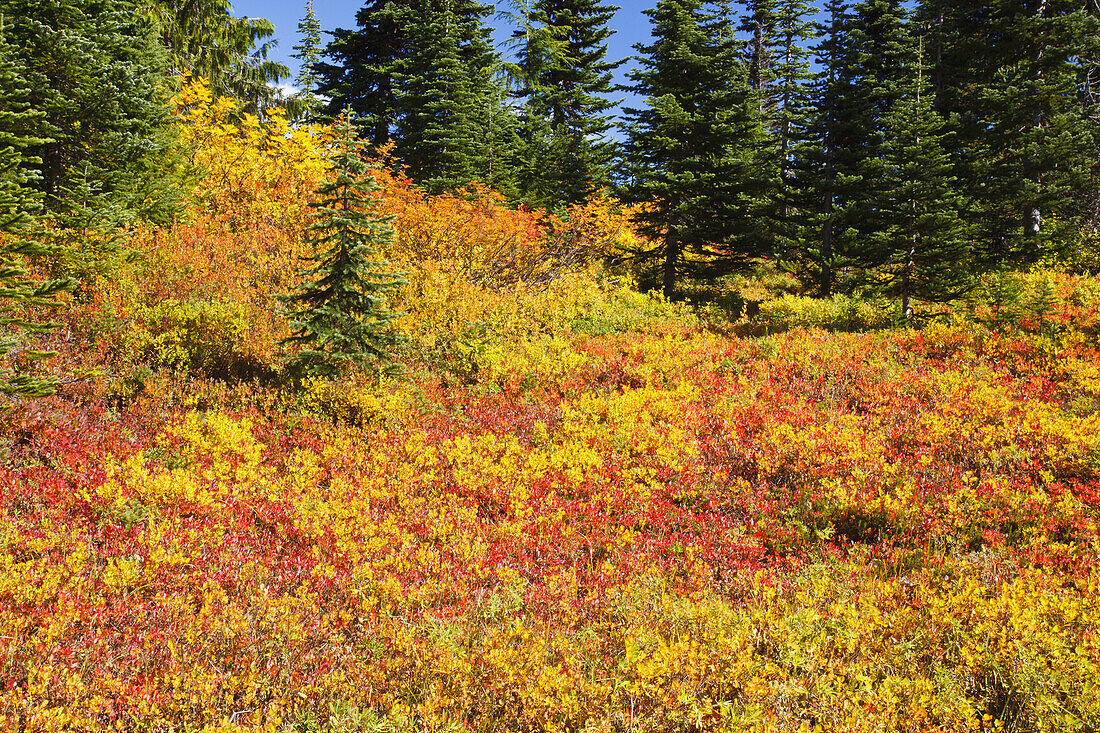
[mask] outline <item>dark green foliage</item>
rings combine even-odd
[[[745,12],[738,30],[747,36],[746,53],[748,80],[750,86],[758,95],[766,109],[770,101],[769,92],[776,78],[775,66],[778,61],[774,48],[778,21],[776,0],[745,0]]]
[[[26,230],[32,221],[32,215],[39,210],[41,197],[29,185],[37,175],[35,167],[40,161],[27,152],[30,147],[41,145],[47,141],[33,136],[33,131],[40,128],[44,112],[31,106],[29,85],[26,80],[26,70],[16,55],[16,51],[8,41],[7,25],[0,15],[0,152],[2,163],[0,170],[0,232],[8,233]]]
[[[923,1],[917,13],[936,60],[936,109],[950,121],[955,132],[950,148],[957,176],[973,203],[971,221],[983,260],[991,264],[1004,260],[1032,260],[1039,256],[1055,230],[1054,222],[1068,223],[1083,213],[1079,204],[1096,185],[1097,144],[1094,100],[1089,101],[1090,70],[1096,64],[1099,29],[1091,4],[1064,1],[1009,3]]]
[[[396,153],[405,164],[411,178],[433,192],[468,183],[487,172],[491,138],[489,133],[493,108],[500,108],[490,91],[495,83],[495,56],[488,41],[488,30],[483,21],[489,9],[477,3],[444,1],[406,10],[404,24],[410,42],[405,56],[396,63],[394,77],[398,84],[396,99],[400,114],[396,123]]]
[[[287,67],[266,58],[275,42],[268,40],[276,31],[270,21],[262,18],[234,18],[229,0],[152,0],[139,6],[139,11],[152,22],[171,58],[177,72],[200,76],[208,80],[217,95],[232,97],[240,102],[244,111],[259,113],[276,102],[277,92],[271,85],[290,75]]]
[[[1023,311],[1023,287],[1017,276],[1002,263],[985,275],[976,291],[977,297],[971,305],[972,309],[977,303],[985,303],[989,312],[987,317],[979,320],[988,327],[1000,331],[1008,330],[1016,326]]]
[[[1048,317],[1055,311],[1058,301],[1053,285],[1048,278],[1040,282],[1026,304],[1027,310],[1035,317],[1037,330],[1042,335],[1047,335],[1053,330],[1053,325],[1048,321]]]
[[[298,91],[287,103],[289,116],[294,119],[311,119],[322,104],[315,94],[321,80],[316,69],[321,53],[320,43],[321,39],[320,25],[313,8],[313,0],[306,0],[305,15],[298,25],[298,32],[301,37],[299,44],[295,45],[293,57],[300,62],[299,72],[294,81]]]
[[[28,238],[40,195],[28,186],[32,176],[25,164],[35,164],[35,159],[24,157],[24,151],[44,142],[26,133],[37,126],[42,113],[29,106],[30,90],[25,80],[24,69],[15,56],[14,49],[6,40],[4,25],[0,19],[0,357],[4,358],[0,370],[0,393],[8,397],[36,397],[51,394],[55,387],[55,381],[26,372],[26,365],[53,355],[25,346],[24,334],[49,330],[53,325],[32,320],[27,313],[28,308],[53,305],[53,295],[74,286],[69,280],[36,282],[28,278],[25,266],[28,258],[49,254],[48,248]]]
[[[51,216],[52,228],[41,237],[51,244],[54,251],[50,258],[54,275],[77,278],[82,285],[75,291],[78,298],[87,282],[97,277],[108,276],[121,263],[137,255],[126,246],[127,232],[124,226],[134,216],[116,197],[104,191],[101,184],[90,177],[90,165],[86,165],[79,177],[74,174],[72,183],[61,190],[59,198],[61,204]]]
[[[803,141],[796,152],[789,197],[798,217],[801,231],[788,250],[823,298],[874,282],[876,268],[882,266],[890,256],[876,237],[888,227],[889,200],[896,192],[889,176],[892,139],[887,122],[904,97],[902,82],[914,52],[905,22],[905,12],[899,0],[867,0],[850,9],[842,0],[831,0],[826,7],[827,20],[822,28],[823,39],[816,49],[821,69],[813,85],[813,106]]]
[[[708,11],[700,0],[661,0],[655,9],[646,11],[652,22],[653,44],[635,46],[642,54],[639,69],[631,74],[632,91],[646,99],[646,109],[627,109],[625,160],[628,181],[622,192],[628,202],[645,205],[639,216],[642,232],[659,245],[661,286],[667,298],[673,295],[678,277],[684,274],[708,277],[733,269],[766,252],[766,245],[751,216],[752,203],[759,194],[754,162],[763,133],[756,119],[754,98],[745,80],[744,67],[727,20]]]
[[[885,290],[899,298],[903,317],[910,318],[912,299],[936,302],[948,301],[968,291],[973,283],[970,234],[963,219],[969,205],[952,173],[951,164],[944,145],[948,137],[943,120],[933,109],[930,79],[924,66],[922,52],[908,70],[903,97],[894,103],[883,120],[886,141],[884,189],[888,194],[879,202],[882,226],[870,235],[870,242],[876,249],[880,277],[885,278]]]
[[[404,282],[378,254],[390,246],[393,239],[392,217],[378,215],[374,192],[379,190],[360,155],[361,145],[352,122],[345,116],[337,122],[338,139],[331,157],[335,178],[318,189],[319,198],[307,236],[314,253],[305,259],[312,265],[300,273],[305,282],[293,293],[279,298],[289,306],[285,313],[294,332],[282,344],[302,347],[285,357],[292,374],[333,377],[351,368],[361,368],[373,361],[389,369],[388,351],[399,341],[391,326],[396,314],[388,308],[387,294]]]
[[[133,5],[122,0],[0,0],[0,14],[4,15],[9,42],[16,48],[29,92],[27,103],[42,113],[32,133],[41,141],[28,147],[27,154],[40,160],[36,186],[45,193],[45,204],[50,211],[63,211],[67,206],[65,195],[83,178],[93,182],[131,216],[169,221],[178,209],[179,196],[174,193],[169,118],[164,102],[168,93],[167,58],[151,28],[134,13]]]
[[[591,0],[526,0],[517,16],[520,28],[513,34],[518,58],[511,70],[520,83],[516,96],[525,103],[521,115],[526,144],[523,157],[528,163],[521,174],[522,197],[527,203],[538,206],[554,206],[584,201],[593,191],[609,184],[615,148],[607,134],[612,124],[609,115],[612,72],[621,62],[608,62],[606,42],[613,32],[607,27],[617,8]]]
[[[461,186],[476,179],[508,188],[509,172],[506,162],[511,158],[515,131],[515,118],[502,100],[500,63],[491,45],[485,20],[492,9],[471,0],[405,0],[388,2],[369,2],[357,13],[358,31],[337,30],[325,54],[337,64],[318,63],[319,93],[330,98],[329,113],[349,105],[370,129],[369,141],[378,147],[392,138],[396,157],[403,162],[410,177],[431,191]]]
[[[742,21],[742,30],[752,33],[748,47],[749,81],[755,90],[760,118],[766,134],[758,164],[761,178],[766,182],[765,190],[755,203],[753,217],[759,221],[760,231],[774,255],[782,260],[789,260],[802,235],[798,214],[799,193],[795,179],[796,157],[808,138],[811,113],[810,81],[811,77],[809,44],[815,39],[817,31],[811,19],[813,8],[804,0],[762,0],[755,5],[750,4],[750,14]]]
[[[411,0],[370,0],[356,13],[357,30],[339,29],[332,31],[333,40],[327,46],[323,54],[333,62],[319,61],[315,68],[319,79],[318,94],[330,99],[324,111],[335,118],[346,106],[355,111],[360,127],[368,130],[367,141],[377,148],[389,141],[398,116],[397,83],[394,76],[398,60],[404,57],[409,44],[405,12]]]

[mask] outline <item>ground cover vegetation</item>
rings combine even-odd
[[[829,3],[819,24],[802,0],[726,3],[662,0],[649,12],[655,33],[630,77],[643,102],[627,112],[621,149],[610,136],[609,6],[588,0],[536,0],[514,4],[516,54],[505,64],[487,40],[487,5],[456,0],[371,1],[324,50],[311,3],[303,7],[300,92],[282,105],[264,83],[284,73],[264,59],[267,21],[233,19],[223,0],[135,7],[120,0],[0,1],[0,727],[16,731],[798,731],[1091,731],[1100,726],[1100,257],[1096,233],[1093,11],[1070,4]]]

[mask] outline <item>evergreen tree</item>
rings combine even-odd
[[[857,268],[854,279],[858,282],[880,265],[888,255],[877,246],[872,235],[881,232],[888,226],[885,203],[895,192],[889,176],[889,159],[895,140],[890,134],[888,121],[905,96],[903,85],[907,71],[912,67],[915,47],[907,22],[907,12],[901,0],[864,0],[854,6],[848,31],[845,76],[852,92],[846,112],[852,119],[846,144],[852,166],[843,172],[860,183],[849,192],[848,227],[856,234],[845,243],[846,255]]]
[[[391,217],[378,214],[378,201],[372,194],[379,189],[361,156],[362,144],[348,115],[338,119],[335,129],[338,136],[331,159],[335,178],[318,188],[319,203],[315,204],[314,221],[307,229],[307,240],[315,252],[305,259],[312,265],[299,273],[306,281],[293,293],[279,298],[290,306],[285,313],[294,332],[281,343],[302,348],[286,358],[291,371],[305,375],[335,377],[349,368],[360,368],[372,361],[389,367],[388,351],[399,341],[391,325],[397,314],[388,308],[387,294],[404,282],[378,254],[392,245],[394,234]]]
[[[899,0],[866,0],[851,8],[842,0],[830,0],[826,7],[827,25],[822,28],[823,40],[816,48],[821,69],[813,85],[813,108],[805,142],[796,156],[794,182],[789,196],[801,213],[802,242],[795,249],[823,298],[874,279],[876,269],[888,256],[873,237],[886,227],[884,203],[892,193],[886,174],[890,141],[885,122],[901,99],[901,70],[909,65],[913,47],[905,23],[905,11]]]
[[[300,43],[294,46],[292,57],[298,60],[300,64],[299,72],[294,81],[298,91],[288,102],[288,111],[293,119],[312,118],[314,111],[321,106],[316,94],[320,79],[316,69],[321,53],[320,43],[321,39],[320,25],[313,8],[313,0],[306,0],[305,15],[298,25],[298,32],[301,37]]]
[[[45,193],[45,204],[50,211],[65,210],[65,191],[74,188],[77,179],[86,175],[131,215],[169,221],[178,209],[179,195],[173,195],[171,160],[171,127],[165,101],[168,90],[166,55],[148,25],[135,15],[131,4],[122,0],[58,0],[46,4],[32,0],[0,0],[0,13],[5,17],[10,40],[25,71],[30,106],[44,113],[33,132],[42,142],[32,146],[28,154],[41,160],[40,175],[35,184]]]
[[[23,152],[45,142],[33,137],[29,132],[37,127],[43,113],[30,107],[30,89],[13,47],[7,42],[3,18],[0,18],[0,354],[5,363],[0,366],[0,393],[8,397],[35,397],[51,394],[56,387],[53,380],[28,373],[12,364],[13,357],[19,362],[32,362],[51,357],[52,353],[26,348],[22,335],[49,330],[53,324],[30,321],[21,314],[27,307],[49,306],[58,292],[72,288],[74,284],[68,280],[36,282],[29,278],[25,268],[26,258],[48,254],[49,250],[28,237],[40,195],[28,186],[33,174],[27,166],[38,162]]]
[[[631,74],[633,92],[646,99],[646,109],[627,109],[625,157],[629,179],[622,194],[628,202],[644,205],[639,215],[642,231],[653,241],[660,242],[661,286],[667,298],[674,294],[678,276],[689,270],[706,278],[727,271],[766,251],[750,215],[752,201],[759,193],[753,162],[761,135],[754,113],[754,98],[745,81],[744,67],[727,21],[707,10],[701,0],[662,0],[647,14],[651,17],[653,44],[638,46],[640,68]]]
[[[745,14],[738,29],[749,37],[746,49],[748,79],[749,85],[756,93],[764,106],[762,111],[767,111],[770,100],[770,88],[775,79],[775,71],[773,67],[777,61],[774,50],[776,25],[778,21],[777,0],[745,0]]]
[[[1038,257],[1042,242],[1052,233],[1045,223],[1073,218],[1075,203],[1089,183],[1098,160],[1096,129],[1082,100],[1089,74],[1090,59],[1096,59],[1097,19],[1085,4],[1065,1],[1011,3],[945,2],[941,0],[924,0],[918,13],[936,57],[936,108],[952,122],[951,152],[957,173],[974,203],[973,222],[984,260],[992,264],[1004,259]]]
[[[811,75],[809,45],[816,37],[816,28],[811,19],[813,10],[806,0],[778,0],[767,9],[768,24],[760,23],[760,27],[770,29],[769,33],[761,38],[770,60],[767,64],[759,63],[768,70],[767,85],[759,87],[758,96],[763,92],[766,96],[760,105],[761,121],[767,134],[758,166],[768,186],[758,199],[754,216],[760,220],[763,234],[776,256],[786,259],[800,236],[798,204],[795,176],[797,153],[808,139],[811,110],[810,85]],[[741,25],[756,28],[756,22]],[[754,76],[750,73],[750,86]]]
[[[397,100],[401,114],[397,122],[396,151],[411,177],[433,192],[463,184],[479,177],[487,130],[481,125],[494,60],[483,19],[488,10],[483,6],[468,5],[465,15],[459,13],[459,0],[444,0],[414,19],[411,8],[405,25],[410,41],[407,55],[396,64],[395,78],[399,81]]]
[[[277,92],[272,85],[289,76],[289,68],[267,58],[275,42],[271,38],[275,31],[273,24],[264,18],[234,18],[229,0],[152,0],[137,7],[143,16],[152,22],[178,73],[200,76],[208,80],[217,93],[238,100],[245,111],[259,113],[276,103]]]
[[[500,176],[501,146],[508,142],[504,124],[513,124],[500,102],[499,60],[491,46],[485,19],[491,8],[473,0],[403,0],[399,2],[369,2],[358,13],[359,32],[338,30],[325,54],[342,63],[318,65],[322,93],[330,97],[329,109],[347,104],[372,128],[371,141],[377,146],[393,138],[396,156],[404,163],[411,178],[433,191]]]
[[[520,26],[513,36],[517,43],[517,63],[512,67],[521,84],[516,96],[524,101],[524,127],[528,144],[525,158],[538,161],[538,167],[529,166],[525,194],[529,203],[536,205],[557,205],[584,201],[594,189],[608,184],[614,148],[607,134],[611,127],[610,117],[605,113],[614,105],[609,99],[613,71],[621,62],[607,62],[607,39],[613,34],[607,25],[618,8],[591,0],[526,0],[519,16]]]
[[[477,113],[479,134],[483,135],[484,142],[479,157],[478,180],[512,201],[519,201],[519,172],[524,164],[524,146],[520,134],[522,124],[510,102],[507,86],[507,74],[502,65],[496,65],[485,79],[486,83]]]
[[[86,164],[81,174],[72,176],[72,184],[61,189],[60,196],[63,206],[53,213],[50,218],[55,227],[42,237],[52,244],[55,254],[51,257],[54,272],[79,279],[82,287],[93,276],[106,274],[123,259],[135,253],[125,247],[127,236],[124,225],[132,219],[132,213],[114,196],[104,190],[100,182],[90,177],[90,165]]]
[[[407,17],[403,11],[409,7],[411,0],[370,0],[356,13],[357,30],[337,29],[332,32],[333,39],[323,52],[333,63],[321,61],[314,67],[319,78],[318,94],[329,99],[324,111],[335,118],[346,106],[353,110],[360,126],[369,130],[367,141],[375,147],[380,147],[390,140],[399,114],[395,73],[398,60],[404,57],[409,46]]]
[[[860,181],[845,173],[853,168],[859,155],[846,142],[854,136],[854,120],[850,113],[854,108],[852,85],[844,61],[847,54],[846,31],[849,20],[847,3],[843,0],[829,0],[825,8],[826,21],[820,28],[822,39],[815,49],[820,68],[811,85],[812,106],[805,132],[805,139],[793,150],[792,179],[787,187],[785,204],[796,212],[794,235],[786,237],[786,256],[814,282],[819,297],[830,297],[834,292],[836,275],[847,264],[842,255],[847,234],[847,205]]]
[[[944,121],[934,110],[931,80],[924,66],[923,50],[906,74],[905,95],[889,112],[883,121],[889,145],[886,161],[886,187],[891,193],[882,204],[884,227],[873,235],[874,244],[884,251],[884,261],[879,274],[885,278],[886,291],[898,297],[903,318],[911,318],[913,299],[935,302],[946,301],[960,296],[972,286],[971,237],[960,215],[970,207],[952,173],[951,162],[944,145],[948,135]]]

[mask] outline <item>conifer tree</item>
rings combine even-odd
[[[238,100],[245,111],[259,113],[276,102],[276,90],[272,85],[289,76],[289,68],[267,58],[275,43],[271,38],[275,32],[273,24],[265,18],[237,18],[232,16],[232,6],[229,0],[151,0],[138,4],[135,10],[152,22],[178,73],[206,78],[218,94]]]
[[[814,48],[820,68],[811,85],[812,105],[803,140],[794,150],[791,180],[786,188],[785,204],[796,214],[793,232],[784,237],[785,255],[815,286],[819,297],[833,296],[837,274],[846,264],[843,254],[848,233],[847,210],[853,189],[860,181],[848,175],[858,157],[845,143],[853,134],[854,121],[849,113],[854,107],[852,85],[846,67],[848,10],[845,0],[829,0],[825,7],[825,20],[821,27],[822,41]]]
[[[751,202],[759,193],[753,162],[761,135],[754,113],[754,98],[745,80],[744,67],[727,21],[707,10],[701,0],[662,0],[648,12],[652,23],[653,44],[638,46],[640,68],[631,74],[633,92],[646,99],[646,109],[627,109],[625,157],[629,179],[622,194],[628,202],[644,205],[639,215],[642,229],[650,239],[659,243],[661,287],[667,298],[674,294],[678,277],[688,271],[707,277],[729,270],[764,252],[764,245],[751,216]]]
[[[346,106],[354,110],[359,126],[370,131],[366,141],[378,148],[390,140],[400,112],[397,101],[398,86],[394,77],[398,60],[404,57],[409,44],[406,11],[412,0],[369,0],[356,14],[357,30],[338,28],[332,32],[333,39],[322,54],[333,62],[319,61],[315,69],[319,78],[318,94],[328,98],[325,113],[335,118]]]
[[[777,60],[773,52],[775,31],[777,22],[777,0],[745,0],[745,13],[738,29],[748,37],[746,48],[748,80],[750,86],[757,94],[765,108],[770,100],[769,88],[775,79],[773,67]]]
[[[14,48],[6,41],[4,23],[0,16],[0,356],[5,360],[0,366],[0,393],[8,397],[36,397],[51,394],[55,388],[55,381],[16,368],[11,362],[14,356],[21,362],[34,362],[50,357],[51,353],[27,348],[22,338],[24,334],[49,330],[53,324],[28,320],[22,313],[27,307],[52,305],[54,295],[75,285],[71,280],[32,281],[25,269],[26,258],[48,254],[49,250],[29,237],[40,194],[28,187],[36,160],[24,156],[24,151],[45,142],[31,135],[42,115],[41,111],[32,109],[29,102],[30,90],[24,78],[24,70],[16,57]]]
[[[313,7],[313,0],[306,0],[305,14],[298,24],[299,43],[294,46],[292,57],[298,60],[300,64],[299,72],[294,81],[297,91],[288,102],[288,111],[291,117],[297,119],[310,119],[320,104],[316,94],[320,79],[316,69],[320,56],[321,29]]]
[[[80,293],[84,284],[94,276],[106,274],[122,260],[135,254],[125,246],[127,235],[124,226],[133,219],[133,214],[118,199],[103,188],[101,182],[91,177],[90,165],[86,164],[80,174],[72,176],[72,185],[61,188],[60,197],[63,205],[50,215],[51,223],[55,226],[42,238],[50,243],[56,251],[52,258],[54,274],[76,277],[82,283],[76,292]]]
[[[904,23],[905,11],[899,0],[866,0],[851,8],[842,0],[830,0],[826,7],[827,23],[822,29],[823,39],[816,49],[821,69],[812,87],[813,99],[812,117],[795,165],[797,182],[792,186],[791,199],[802,213],[800,256],[822,298],[873,281],[876,269],[888,255],[875,244],[874,235],[886,227],[884,202],[891,193],[886,173],[889,141],[884,122],[901,98],[900,70],[908,66],[912,45]]]
[[[519,172],[524,164],[525,147],[520,136],[521,122],[512,105],[507,89],[507,73],[502,64],[498,64],[486,71],[485,86],[476,114],[479,133],[484,139],[479,157],[478,180],[511,201],[519,201]]]
[[[484,6],[469,4],[462,8],[458,0],[445,0],[414,18],[410,11],[406,26],[410,42],[407,55],[396,64],[395,78],[399,83],[397,101],[402,114],[397,122],[397,153],[411,177],[432,192],[454,187],[478,178],[483,166],[488,130],[481,115],[489,104],[488,96],[494,59],[482,16],[488,12]]]
[[[489,41],[489,29],[484,21],[491,8],[473,0],[403,0],[387,2],[370,1],[358,13],[359,31],[337,31],[325,54],[341,64],[320,64],[321,93],[330,97],[329,110],[346,103],[372,128],[371,142],[379,145],[392,138],[395,153],[415,181],[434,191],[503,175],[498,163],[508,158],[500,149],[509,142],[504,126],[513,124],[500,100],[499,61]]]
[[[524,127],[528,142],[525,158],[538,161],[537,167],[531,166],[525,192],[527,202],[536,205],[559,205],[583,201],[593,190],[608,184],[615,149],[607,134],[611,127],[611,119],[606,113],[614,104],[609,100],[613,70],[622,63],[607,61],[607,40],[613,33],[607,25],[618,8],[593,0],[525,0],[519,16],[520,28],[513,34],[517,47],[517,62],[512,67],[521,84],[516,96],[524,102]]]
[[[379,254],[391,246],[394,235],[391,216],[380,215],[374,192],[379,189],[361,156],[362,144],[347,113],[337,121],[335,147],[331,160],[334,178],[317,189],[319,199],[306,237],[314,252],[305,258],[311,265],[300,273],[305,282],[293,293],[279,297],[289,306],[285,312],[293,332],[282,344],[302,347],[285,358],[293,374],[333,377],[352,368],[362,368],[372,361],[390,369],[389,351],[399,340],[392,327],[397,314],[388,307],[387,295],[404,282]]]
[[[759,161],[761,176],[768,182],[765,191],[758,199],[754,215],[761,220],[761,229],[775,255],[786,260],[800,235],[799,227],[798,196],[794,179],[797,155],[807,140],[811,109],[810,86],[811,74],[809,45],[816,39],[816,30],[812,18],[813,8],[804,0],[777,0],[767,11],[769,33],[761,38],[768,55],[766,84],[756,93],[766,95],[760,104],[761,122],[767,135]],[[741,27],[755,28],[756,24],[745,21]]]
[[[1090,65],[1096,57],[1097,17],[1086,4],[1056,0],[1032,3],[990,3],[926,0],[919,4],[919,17],[936,52],[936,109],[952,122],[951,152],[957,175],[973,202],[972,220],[985,262],[992,264],[1005,259],[1034,258],[1040,254],[1053,220],[1069,220],[1098,163],[1096,126],[1081,103]]]
[[[885,177],[888,195],[881,203],[884,227],[872,234],[873,244],[883,250],[883,261],[878,272],[885,280],[885,290],[898,298],[903,318],[911,318],[913,300],[940,302],[959,297],[972,286],[971,237],[961,216],[970,206],[953,174],[951,162],[943,144],[949,135],[942,117],[934,111],[931,79],[924,65],[923,48],[906,72],[903,97],[890,109],[883,122],[888,142]]]
[[[40,176],[34,185],[44,192],[47,209],[54,212],[66,208],[64,191],[72,188],[85,173],[132,215],[170,221],[178,209],[179,196],[173,194],[171,125],[165,103],[168,90],[167,59],[154,33],[124,0],[59,0],[47,4],[34,0],[0,0],[0,12],[5,19],[9,39],[23,67],[31,106],[44,113],[34,132],[41,141],[26,152],[40,159]]]
[[[843,172],[860,183],[849,191],[848,226],[856,234],[845,243],[848,260],[857,267],[855,281],[864,279],[863,272],[871,276],[887,255],[877,247],[871,235],[882,231],[888,226],[885,203],[894,192],[889,173],[889,155],[896,140],[888,132],[888,120],[905,96],[903,85],[907,71],[913,67],[914,43],[907,22],[907,12],[901,0],[863,0],[853,7],[848,31],[845,76],[852,92],[846,112],[852,119],[846,142],[852,165]]]

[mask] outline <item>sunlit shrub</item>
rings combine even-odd
[[[299,398],[306,410],[334,423],[350,425],[361,428],[373,428],[384,427],[396,430],[407,417],[409,403],[398,386],[380,373],[372,386],[363,383],[371,377],[357,377],[355,381],[336,381],[318,378],[306,380]]]
[[[251,324],[248,312],[240,303],[222,300],[189,300],[185,301],[165,300],[151,307],[139,309],[134,316],[142,328],[138,349],[146,354],[150,363],[158,367],[223,378],[252,378],[273,370],[273,359],[270,351],[264,352],[264,344],[256,344],[248,338]]]
[[[893,324],[893,315],[888,304],[884,301],[868,300],[854,296],[838,295],[827,298],[816,298],[787,294],[761,302],[757,314],[750,319],[743,329],[749,333],[774,333],[801,327],[843,331],[856,331],[887,327]]]
[[[605,286],[583,302],[578,304],[578,313],[569,326],[574,332],[597,336],[624,332],[649,330],[663,320],[674,319],[690,321],[691,317],[687,311],[665,301],[656,293],[643,294],[628,287]]]

